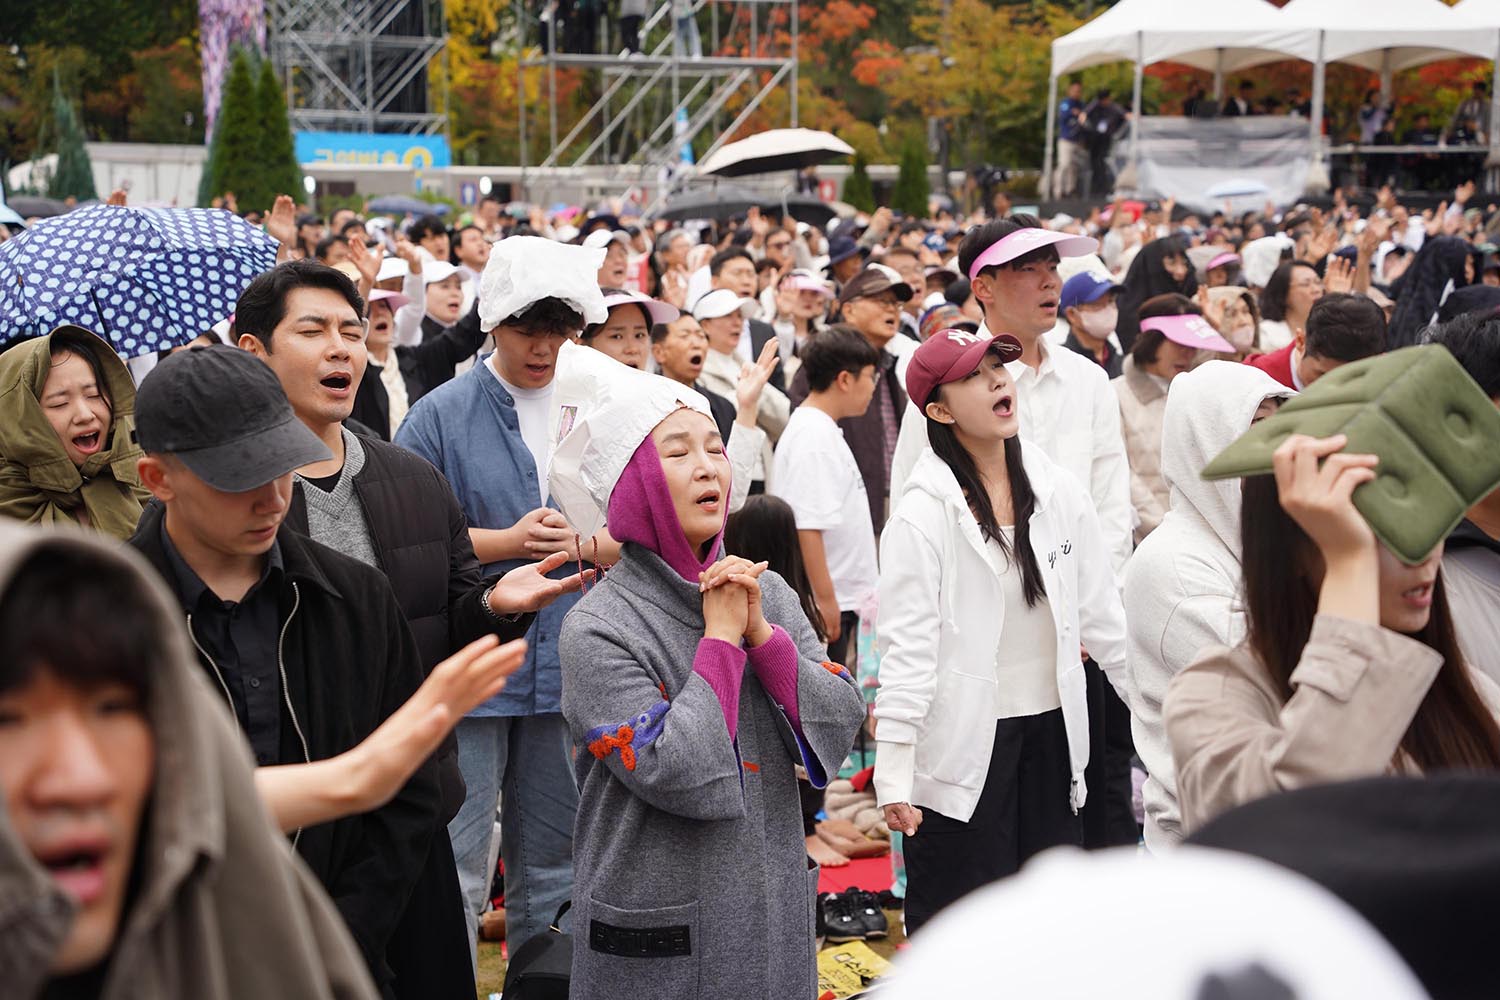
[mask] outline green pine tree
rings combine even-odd
[[[253,55],[241,48],[235,55],[225,84],[199,192],[200,205],[208,205],[212,199],[228,192],[234,192],[240,212],[254,208],[269,209],[272,198],[264,176],[266,159],[260,135],[261,120],[257,101]]]
[[[63,95],[56,74],[54,76],[53,116],[57,142],[53,150],[57,155],[57,163],[47,182],[47,196],[56,199],[74,198],[81,202],[97,198],[90,159],[85,146],[85,136],[71,102]]]
[[[843,200],[859,211],[869,213],[876,210],[876,203],[872,184],[863,155],[856,152],[853,158],[851,172],[845,182],[843,190]]]
[[[928,213],[928,200],[931,192],[927,174],[927,160],[925,151],[918,141],[910,141],[903,146],[898,177],[893,193],[892,207],[914,218],[925,218]]]
[[[287,113],[286,96],[269,60],[262,60],[256,96],[260,115],[261,144],[265,157],[265,183],[274,201],[274,195],[287,194],[296,199],[301,197],[302,172],[295,155],[294,142]]]

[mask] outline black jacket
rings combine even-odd
[[[749,330],[751,341],[751,354],[752,360],[758,359],[766,343],[777,340],[777,335],[773,326],[769,323],[759,320],[749,320]],[[773,371],[767,383],[785,394],[786,390],[782,366],[778,365]]]
[[[708,389],[700,383],[696,383],[693,388],[705,397],[709,404],[712,415],[720,432],[722,441],[727,444],[729,440],[737,415],[737,409],[735,403],[723,396]]]
[[[483,607],[484,592],[500,577],[483,578],[469,535],[469,525],[446,478],[426,460],[402,448],[383,441],[361,437],[366,463],[354,479],[355,494],[364,513],[379,566],[389,581],[418,646],[424,673],[471,641],[493,632],[505,641],[524,636],[535,615],[520,616],[515,622],[501,625]],[[285,524],[306,537],[309,531],[306,503],[301,483],[296,484]]]
[[[487,336],[480,328],[476,306],[452,327],[444,328],[429,317],[424,317],[422,324],[424,339],[420,344],[395,346],[391,352],[402,374],[410,405],[430,391],[453,378],[455,366],[478,351]],[[367,370],[357,390],[351,418],[370,428],[383,440],[390,440],[390,412],[388,395],[378,373]]]
[[[281,762],[292,763],[330,758],[355,746],[408,699],[423,680],[419,651],[390,587],[380,572],[309,540],[283,524],[277,536],[284,564],[278,599],[282,624],[279,647],[285,679],[284,700],[295,712],[282,715]],[[296,840],[297,853],[324,885],[365,956],[375,982],[391,996],[385,949],[423,868],[431,840],[438,830],[439,792],[435,764],[425,762],[390,803],[374,811],[302,830]],[[147,505],[131,542],[169,583],[172,579],[160,532],[165,507],[154,501]]]

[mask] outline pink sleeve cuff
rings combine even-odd
[[[747,655],[750,666],[763,687],[786,716],[795,731],[801,735],[801,724],[798,703],[798,651],[790,637],[780,625],[772,626],[772,637],[760,646],[748,650]]]
[[[693,671],[707,682],[720,704],[731,741],[736,738],[741,679],[747,654],[739,647],[718,639],[703,638],[698,645],[693,665]]]

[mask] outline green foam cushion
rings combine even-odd
[[[1326,437],[1341,433],[1348,436],[1347,452],[1378,455],[1377,479],[1356,489],[1352,499],[1380,541],[1407,564],[1419,563],[1458,524],[1467,509],[1500,484],[1500,411],[1443,346],[1424,344],[1338,367],[1239,438],[1202,470],[1205,480],[1271,473],[1273,451],[1292,434]]]

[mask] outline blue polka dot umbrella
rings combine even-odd
[[[217,209],[165,209],[96,205],[39,222],[32,229],[0,245],[0,349],[18,340],[44,335],[65,322],[85,327],[108,341],[126,359],[187,343],[230,315],[241,292],[254,277],[275,265],[277,241],[228,211]]]

